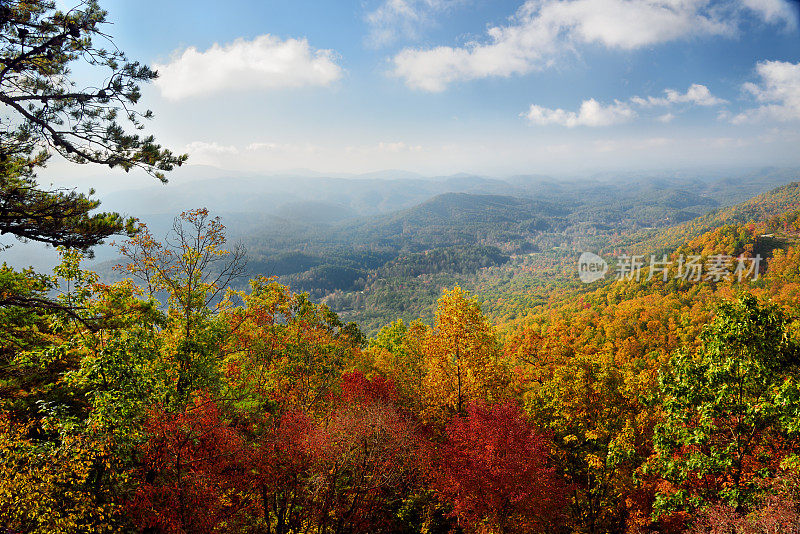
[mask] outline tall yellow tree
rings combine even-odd
[[[439,300],[434,328],[429,330],[424,342],[425,365],[425,376],[423,380],[423,390],[429,418],[435,418],[455,413],[463,414],[470,402],[479,399],[491,400],[503,396],[507,381],[500,357],[499,345],[493,328],[483,314],[477,301],[457,286],[449,291],[445,291]]]
[[[157,241],[143,223],[139,225],[139,233],[119,246],[119,250],[126,260],[118,269],[128,274],[142,286],[142,290],[152,300],[158,296],[166,297],[167,324],[164,332],[171,341],[166,345],[177,370],[177,377],[174,396],[179,404],[186,404],[193,391],[209,387],[215,381],[217,352],[227,334],[214,319],[218,303],[230,284],[245,273],[245,249],[237,244],[230,251],[223,248],[226,242],[225,228],[219,217],[211,218],[206,208],[184,212],[174,219],[172,228],[162,243]]]

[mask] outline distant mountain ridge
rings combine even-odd
[[[216,177],[206,168],[197,170],[200,180],[190,180],[192,170],[179,169],[174,183],[114,192],[102,196],[103,209],[118,211],[137,216],[160,215],[174,215],[184,210],[204,206],[216,213],[261,213],[278,214],[284,206],[306,202],[312,202],[351,210],[355,216],[376,215],[414,207],[438,195],[446,193],[484,194],[533,198],[548,202],[568,200],[578,205],[588,197],[609,202],[631,199],[647,191],[651,192],[676,189],[715,199],[722,205],[734,204],[773,187],[787,183],[800,174],[797,169],[766,169],[737,176],[706,179],[702,177],[675,176],[635,177],[626,175],[618,180],[604,174],[601,178],[559,179],[542,175],[517,175],[505,179],[466,174],[426,177],[401,171],[388,171],[346,178],[340,177],[289,175],[272,175],[258,176],[220,171]]]

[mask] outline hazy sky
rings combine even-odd
[[[255,1],[114,0],[101,2],[113,23],[107,30],[129,56],[157,67],[162,78],[144,90],[143,102],[157,114],[149,129],[165,144],[190,154],[190,162],[238,170],[272,172],[299,168],[336,172],[362,172],[394,168],[427,173],[477,172],[499,174],[714,165],[800,165],[800,25],[797,0],[516,0],[401,0]]]

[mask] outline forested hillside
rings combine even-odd
[[[162,244],[145,227],[122,247],[124,280],[108,286],[80,267],[80,254],[66,251],[53,281],[73,313],[22,314],[6,308],[4,338],[16,348],[5,354],[3,385],[1,521],[12,531],[43,532],[150,530],[168,532],[602,532],[679,532],[689,529],[747,528],[764,533],[800,522],[796,450],[800,426],[796,296],[800,288],[800,214],[795,183],[671,230],[657,251],[685,235],[667,255],[672,267],[651,277],[648,263],[635,278],[578,283],[574,254],[555,255],[549,272],[529,263],[539,252],[512,261],[497,247],[445,248],[408,253],[382,266],[385,278],[420,279],[434,272],[476,273],[477,299],[458,286],[439,294],[432,322],[391,320],[369,339],[322,304],[265,277],[251,280],[247,289],[215,298],[241,269],[242,251],[225,252],[224,226],[201,209],[183,214],[176,222],[179,239]],[[756,272],[694,279],[677,276],[680,256],[751,258],[762,256]],[[427,212],[431,218],[443,213],[435,202]],[[636,243],[643,252],[652,237]],[[524,287],[521,276],[539,280]]]
[[[800,205],[797,184],[791,184],[762,194],[737,205],[712,210],[700,217],[675,224],[678,219],[662,218],[654,228],[645,226],[639,218],[629,219],[600,204],[608,200],[602,197],[594,207],[571,208],[564,203],[560,212],[551,212],[551,217],[543,217],[544,223],[537,227],[528,226],[525,211],[514,218],[516,231],[502,232],[509,223],[498,223],[491,239],[484,234],[482,241],[503,252],[505,258],[479,265],[480,269],[457,269],[444,265],[437,270],[423,269],[416,275],[396,273],[382,268],[372,272],[350,290],[330,285],[337,291],[317,293],[328,296],[324,300],[345,317],[356,321],[368,332],[396,316],[410,320],[419,316],[432,317],[433,303],[441,289],[458,284],[473,291],[481,300],[487,312],[498,319],[505,320],[552,297],[553,288],[579,287],[576,260],[583,250],[605,254],[612,262],[619,253],[648,255],[670,253],[686,240],[724,225],[764,219]],[[685,209],[688,203],[700,202],[695,196],[685,192],[657,188],[660,209],[671,204],[672,215]],[[651,209],[654,201],[641,199],[627,207],[626,212],[644,213]],[[716,205],[712,199],[705,197],[706,206]],[[601,223],[605,220],[617,222],[613,225]],[[467,261],[459,265],[478,265]]]
[[[241,201],[239,213],[226,213],[225,205],[219,207],[232,241],[240,242],[247,248],[249,276],[277,276],[279,281],[328,305],[346,319],[355,321],[369,334],[398,316],[409,321],[421,316],[431,320],[440,290],[459,284],[487,298],[488,309],[495,309],[490,298],[516,299],[556,275],[558,281],[580,251],[611,252],[616,250],[671,251],[686,231],[695,234],[713,227],[715,220],[738,221],[756,216],[760,200],[733,209],[742,211],[737,216],[727,210],[730,205],[798,177],[797,171],[765,169],[741,180],[649,177],[639,179],[558,181],[544,177],[516,177],[502,180],[462,176],[443,179],[382,180],[304,179],[292,192],[294,200],[281,205],[281,193],[264,202],[262,213],[248,212],[256,193]],[[118,280],[111,268],[119,262],[118,254],[108,247],[97,252],[105,261],[95,267],[106,281]],[[167,235],[172,216],[152,215],[141,214],[158,238]],[[377,200],[369,212],[358,199],[368,192]],[[319,202],[320,191],[341,202]],[[237,181],[223,198],[236,198]],[[391,208],[411,202],[417,203],[399,210]],[[290,180],[277,185],[290,191]],[[251,178],[247,186],[259,190]],[[139,193],[132,192],[131,206]],[[375,206],[385,211],[376,215]]]
[[[770,248],[785,243],[786,237],[776,228],[779,217],[800,207],[800,183],[795,182],[757,196],[740,204],[710,212],[702,217],[665,229],[643,231],[607,237],[602,245],[595,248],[586,248],[604,255],[612,264],[620,254],[642,254],[647,264],[653,254],[660,259],[663,254],[671,255],[678,250],[688,255],[687,243],[711,241],[712,245],[691,248],[696,252],[727,254],[743,250],[744,242],[752,245],[746,250],[751,253],[769,254]],[[532,308],[531,304],[547,301],[554,297],[553,289],[570,288],[583,293],[589,289],[578,281],[577,257],[582,249],[574,245],[569,253],[535,254],[508,265],[506,269],[492,269],[482,272],[475,285],[470,287],[482,293],[484,308],[504,322]],[[778,237],[758,237],[762,234],[777,233]],[[722,243],[719,250],[713,250],[718,241]],[[752,221],[761,221],[761,225],[751,226]],[[613,272],[606,277],[611,282]],[[547,266],[548,271],[541,272]]]

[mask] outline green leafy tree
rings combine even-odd
[[[0,454],[4,459],[4,468],[0,474],[0,523],[14,532],[82,532],[119,531],[122,518],[119,496],[127,486],[135,447],[142,439],[141,429],[146,407],[159,397],[166,373],[159,369],[157,325],[163,316],[127,282],[110,285],[97,283],[97,274],[81,269],[82,254],[78,251],[61,249],[62,262],[47,281],[62,293],[52,301],[71,312],[16,308],[39,318],[23,333],[23,324],[11,325],[19,333],[39,336],[36,342],[17,344],[16,353],[3,364],[0,397]],[[11,313],[15,308],[5,308],[2,312]]]
[[[97,284],[97,274],[81,269],[82,254],[78,251],[60,248],[59,252],[63,261],[55,268],[53,276],[37,275],[31,271],[19,273],[5,266],[0,269],[0,283],[15,284],[9,291],[17,291],[20,298],[32,299],[37,307],[16,306],[0,308],[0,317],[4,325],[0,339],[3,343],[0,353],[3,359],[0,368],[0,406],[35,419],[42,418],[43,406],[80,404],[63,378],[65,374],[79,367],[83,349],[76,350],[78,346],[88,347],[103,337],[105,332],[116,331],[131,325],[136,316],[147,304],[131,297],[129,288]],[[53,299],[40,296],[44,291],[56,291],[61,293]],[[121,297],[123,291],[129,298]]]
[[[715,318],[702,333],[702,345],[694,352],[681,351],[672,359],[670,369],[660,377],[660,391],[665,420],[656,429],[654,440],[656,454],[653,464],[657,471],[672,487],[657,494],[656,515],[675,510],[692,510],[712,502],[722,502],[740,512],[747,509],[758,492],[760,482],[774,474],[781,460],[793,446],[800,428],[800,392],[798,385],[798,348],[789,335],[787,319],[777,307],[759,304],[754,296],[745,296],[734,302],[720,305]]]
[[[621,532],[633,518],[627,509],[635,491],[634,472],[651,453],[650,438],[654,417],[653,410],[639,400],[651,395],[650,382],[642,379],[641,370],[632,365],[625,367],[614,361],[614,357],[604,354],[571,356],[555,365],[545,360],[536,362],[528,368],[532,378],[523,396],[527,408],[536,424],[550,432],[553,444],[552,452],[569,483],[571,498],[570,515],[574,526],[582,533]]]
[[[166,329],[172,341],[167,345],[173,353],[177,371],[175,391],[179,404],[188,401],[191,391],[211,385],[210,381],[215,373],[217,351],[226,334],[224,323],[217,320],[214,312],[229,284],[245,272],[245,249],[237,244],[230,251],[222,248],[226,241],[225,228],[218,217],[210,218],[207,209],[198,209],[183,213],[175,218],[172,230],[163,243],[156,240],[144,224],[140,224],[138,234],[120,246],[120,251],[128,262],[118,267],[130,274],[143,285],[143,290],[151,300],[161,296],[166,297],[167,319]]]

